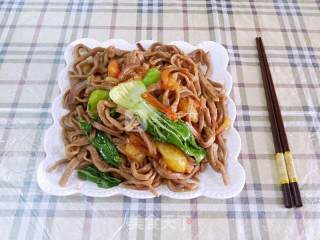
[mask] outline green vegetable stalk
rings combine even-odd
[[[118,168],[121,162],[121,159],[115,146],[107,136],[102,132],[97,130],[96,135],[94,139],[89,139],[90,143],[94,146],[99,153],[103,160],[107,163],[112,165]],[[84,120],[80,120],[80,128],[85,132],[87,136],[89,136],[92,129],[92,125]]]
[[[122,181],[122,180],[112,177],[107,173],[103,173],[98,170],[95,166],[91,165],[79,170],[78,171],[78,177],[83,180],[88,180],[93,182],[97,184],[98,187],[105,188],[110,188],[119,185]]]
[[[135,80],[119,84],[111,89],[110,94],[110,98],[117,104],[132,111],[137,117],[150,135],[157,141],[165,143],[173,144],[179,148],[188,155],[194,157],[196,163],[200,163],[202,159],[206,156],[206,151],[196,144],[193,134],[186,124],[182,120],[174,121],[170,120],[147,103],[141,98],[141,94],[147,90],[143,82],[138,80]]]
[[[109,98],[109,92],[105,90],[99,89],[97,89],[92,92],[91,93],[88,100],[87,109],[88,113],[94,118],[95,118],[98,116],[97,113],[97,103],[98,105],[99,101],[104,100]]]
[[[144,85],[148,88],[151,85],[159,81],[160,79],[160,75],[161,75],[159,70],[155,68],[150,68],[152,69],[149,69],[145,76],[143,80]]]

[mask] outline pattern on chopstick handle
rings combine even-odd
[[[289,182],[288,174],[287,172],[286,163],[284,158],[284,154],[282,153],[276,153],[275,156],[276,161],[279,175],[279,178],[280,184],[288,184]]]
[[[293,161],[293,159],[292,155],[290,151],[286,151],[284,154],[285,161],[288,175],[289,179],[290,184],[291,183],[296,182],[298,182],[297,176],[295,168]]]

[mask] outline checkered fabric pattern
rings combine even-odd
[[[319,239],[320,219],[320,71],[320,2],[316,0],[281,0],[191,1],[152,1],[52,0],[48,1],[30,0],[1,0],[0,5],[0,188],[0,239],[95,239],[160,239],[211,239]],[[245,169],[247,175],[245,188],[237,197],[226,200],[214,200],[202,197],[191,200],[176,200],[163,197],[147,200],[140,200],[119,196],[107,198],[94,198],[81,196],[57,197],[44,194],[37,185],[35,175],[38,164],[45,156],[42,143],[44,131],[53,123],[49,112],[53,98],[58,95],[57,76],[64,65],[63,56],[64,47],[74,39],[88,37],[102,41],[111,38],[122,38],[132,43],[144,39],[153,39],[164,42],[184,40],[194,44],[202,41],[213,40],[223,44],[229,52],[230,62],[228,68],[234,79],[232,95],[238,110],[236,125],[242,140],[242,151],[239,160]],[[300,182],[304,206],[299,209],[287,209],[283,207],[273,156],[274,150],[254,37],[263,36],[290,144],[295,160]]]

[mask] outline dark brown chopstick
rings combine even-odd
[[[279,174],[279,180],[281,187],[283,195],[284,204],[286,208],[292,208],[292,200],[289,183],[289,180],[286,167],[284,158],[283,149],[280,138],[280,134],[278,130],[278,124],[276,120],[275,111],[274,107],[271,100],[271,94],[268,88],[267,72],[263,58],[261,46],[260,42],[256,38],[259,59],[260,65],[263,81],[264,88],[267,101],[267,106],[269,114],[269,118],[270,120],[272,133],[276,155],[275,154],[276,159],[277,167]]]
[[[289,146],[287,137],[284,126],[280,109],[276,94],[275,89],[273,82],[272,77],[267,59],[263,43],[261,37],[256,38],[257,46],[260,51],[259,55],[261,55],[265,68],[266,77],[263,82],[267,82],[266,86],[270,96],[271,96],[270,100],[272,103],[279,133],[280,140],[282,147],[282,151],[284,155],[287,170],[289,181],[290,191],[292,195],[294,205],[297,207],[301,207],[302,203],[297,177],[294,165],[293,158]]]

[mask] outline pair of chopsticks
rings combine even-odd
[[[263,43],[261,37],[257,37],[256,42],[258,53],[264,88],[267,102],[267,106],[269,115],[276,154],[275,155],[277,166],[279,173],[279,178],[283,194],[284,204],[286,208],[292,208],[293,204],[296,207],[302,207],[302,202],[301,197],[299,189],[297,177],[294,165],[292,154],[291,154],[286,134],[274,86],[265,51]]]

